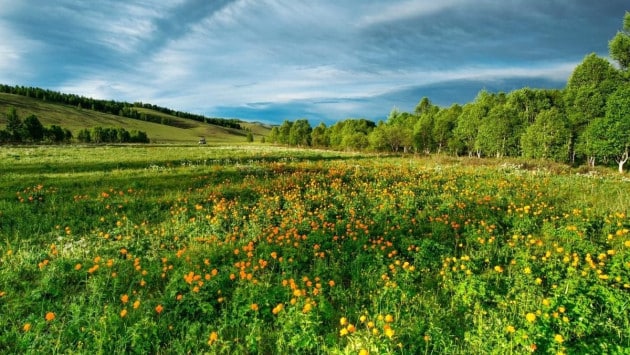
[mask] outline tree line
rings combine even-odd
[[[130,103],[111,100],[102,100],[84,97],[79,95],[62,93],[50,90],[35,87],[15,86],[0,84],[0,92],[34,98],[43,101],[67,105],[74,106],[80,109],[87,109],[99,112],[168,125],[174,125],[173,121],[164,116],[141,112],[136,109],[140,108],[149,109],[163,114],[197,121],[229,128],[240,129],[242,128],[238,120],[234,119],[216,118],[174,110],[167,108],[151,104],[139,102]]]
[[[445,153],[454,155],[540,158],[573,164],[588,163],[591,167],[598,163],[608,164],[617,163],[620,172],[628,159],[630,142],[630,13],[625,13],[623,29],[609,42],[610,56],[618,63],[617,67],[604,58],[591,53],[574,69],[564,90],[523,88],[507,93],[502,92],[494,93],[482,90],[473,101],[463,105],[455,104],[449,107],[437,107],[426,97],[422,98],[413,112],[402,112],[394,108],[385,121],[375,122],[363,119],[349,119],[337,122],[329,127],[323,123],[313,128],[306,119],[286,120],[272,130],[267,142],[298,146],[328,147],[334,149],[421,153]]]
[[[36,115],[32,114],[22,120],[20,118],[15,107],[11,107],[6,114],[6,118],[7,122],[4,130],[0,130],[0,144],[7,143],[17,144],[24,143],[32,144],[43,143],[70,143],[73,139],[73,135],[70,130],[57,125],[53,125],[46,127],[41,123]],[[91,129],[84,129],[79,132],[76,138],[77,142],[88,143],[149,143],[149,139],[145,131],[128,131],[123,128],[109,128],[95,127]]]

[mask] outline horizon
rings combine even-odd
[[[352,117],[383,121],[392,109],[411,111],[422,97],[427,97],[435,104],[445,107],[472,101],[480,90],[508,92],[519,88],[562,89],[576,66],[591,52],[608,58],[608,41],[621,29],[624,14],[630,7],[621,0],[601,2],[559,0],[541,1],[509,0],[498,5],[492,1],[450,0],[438,4],[428,1],[350,1],[342,5],[327,0],[313,4],[307,2],[224,0],[210,3],[200,0],[178,0],[154,3],[140,0],[125,2],[81,3],[65,0],[50,4],[40,4],[32,0],[17,2],[0,0],[4,10],[0,17],[0,32],[6,40],[0,47],[0,83],[36,87],[98,99],[149,103],[175,110],[213,117],[233,118],[270,124],[304,118],[316,126],[320,121],[329,124]]]

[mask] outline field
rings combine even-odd
[[[0,353],[256,353],[411,354],[630,353],[630,343],[630,179],[604,170],[589,173],[545,163],[438,157],[397,157],[264,147],[74,146],[70,147],[2,147],[0,155]]]

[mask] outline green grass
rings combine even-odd
[[[192,120],[184,119],[143,108],[137,108],[138,112],[149,113],[156,116],[162,116],[169,119],[175,126],[169,126],[97,112],[91,110],[53,103],[22,96],[0,93],[0,125],[4,125],[7,121],[4,115],[10,107],[15,107],[20,118],[24,118],[32,114],[36,115],[45,126],[56,125],[70,129],[76,137],[80,129],[90,129],[97,126],[105,127],[124,128],[129,131],[137,130],[146,132],[152,142],[159,143],[182,144],[196,144],[200,136],[205,136],[209,144],[224,143],[242,143],[246,141],[246,132],[214,125],[207,124]],[[270,130],[258,124],[244,123],[244,125],[251,128],[257,141]]]
[[[630,346],[630,319],[627,300],[630,287],[630,180],[611,171],[584,174],[567,167],[540,162],[437,157],[396,157],[252,146],[197,146],[75,147],[13,147],[0,150],[0,324],[0,353],[254,353],[413,354],[436,353],[471,354],[586,353],[624,353]]]

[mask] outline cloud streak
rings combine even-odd
[[[0,0],[0,5],[8,5],[0,16],[0,35],[7,39],[0,43],[0,81],[11,84],[38,86],[100,98],[148,102],[196,113],[274,122],[301,117],[329,122],[349,117],[385,118],[393,106],[410,110],[423,95],[442,105],[472,100],[480,89],[489,87],[504,90],[527,86],[562,87],[576,64],[588,53],[607,54],[607,41],[615,34],[628,7],[624,1],[555,0],[541,1],[511,0],[501,1],[446,0],[441,2],[418,0],[379,1],[375,0],[320,1],[280,0],[188,0],[156,1],[146,0],[83,2],[64,0],[43,4],[34,0],[11,2]]]

